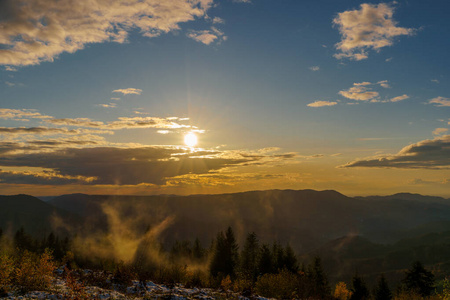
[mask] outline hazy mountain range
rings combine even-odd
[[[283,244],[290,243],[297,252],[305,258],[320,254],[331,273],[338,278],[347,276],[359,267],[362,274],[392,271],[391,278],[400,269],[407,267],[412,260],[419,259],[428,264],[437,265],[444,269],[450,268],[450,201],[444,198],[405,193],[388,196],[348,197],[335,191],[293,190],[271,190],[228,194],[179,196],[168,195],[154,196],[123,196],[72,194],[46,198],[47,203],[30,195],[0,196],[0,226],[5,231],[13,232],[21,226],[34,235],[44,235],[51,231],[106,232],[118,226],[137,232],[144,232],[150,228],[160,228],[159,240],[168,246],[176,240],[200,238],[204,246],[208,246],[217,233],[231,225],[241,243],[248,232],[256,232],[262,243],[277,241]]]

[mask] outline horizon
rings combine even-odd
[[[334,190],[348,196],[389,195],[404,192],[450,198],[450,36],[449,1],[441,0],[423,6],[423,1],[413,0],[406,3],[375,1],[360,3],[348,0],[305,3],[300,1],[202,0],[131,0],[127,5],[112,1],[80,1],[71,5],[52,0],[39,3],[29,0],[9,1],[0,2],[0,189],[2,194],[59,195],[76,193],[114,195],[184,195],[232,193],[259,190]]]
[[[325,192],[335,192],[347,197],[351,198],[362,197],[387,197],[405,194],[409,195],[429,197],[436,197],[441,198],[446,200],[450,200],[450,197],[435,195],[415,193],[405,192],[400,192],[393,194],[389,194],[381,195],[383,194],[352,195],[348,195],[336,190],[328,189],[323,190],[305,189],[263,189],[259,190],[246,190],[237,192],[223,193],[214,193],[192,194],[97,194],[75,193],[66,194],[50,195],[44,195],[18,194],[0,194],[0,196],[13,196],[24,195],[31,196],[37,198],[57,197],[69,195],[76,195],[99,196],[115,196],[136,197],[159,196],[187,197],[194,196],[222,195],[240,194],[245,193],[260,192],[281,191],[279,192],[288,191],[300,192],[304,191]]]

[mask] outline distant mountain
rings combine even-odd
[[[2,228],[3,232],[9,232],[13,233],[23,226],[26,232],[36,236],[44,236],[48,234],[52,231],[57,231],[58,228],[52,225],[52,221],[57,218],[65,220],[73,224],[79,223],[79,218],[68,212],[53,206],[35,197],[27,195],[16,195],[12,196],[0,196],[0,228]]]
[[[169,243],[178,240],[199,238],[208,245],[218,232],[231,225],[236,232],[239,240],[243,241],[247,233],[255,231],[262,241],[278,241],[282,243],[290,243],[297,251],[305,253],[341,236],[358,235],[378,243],[394,242],[402,238],[410,237],[409,233],[417,227],[427,228],[427,224],[439,223],[442,230],[446,230],[450,217],[450,206],[440,201],[424,201],[424,196],[415,196],[411,194],[399,194],[392,198],[386,197],[366,197],[350,198],[335,191],[293,190],[270,190],[228,194],[179,196],[168,195],[152,196],[118,196],[74,194],[57,197],[48,202],[52,205],[83,216],[89,220],[90,228],[107,230],[113,223],[121,222],[135,231],[142,231],[160,224],[165,220],[165,227],[161,234],[162,242]],[[420,233],[427,233],[431,231],[424,230]]]
[[[429,203],[437,203],[441,204],[450,205],[450,199],[446,199],[442,197],[432,196],[426,196],[418,194],[406,193],[397,193],[397,194],[385,196],[377,196],[355,197],[356,199],[375,200],[377,201],[382,200],[400,200],[417,201]]]

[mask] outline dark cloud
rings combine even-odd
[[[181,148],[150,147],[128,148],[99,147],[95,148],[84,148],[80,149],[72,148],[63,149],[50,152],[26,153],[20,153],[0,156],[0,165],[11,167],[39,167],[53,170],[58,174],[65,177],[73,177],[80,176],[88,178],[94,177],[97,179],[89,183],[96,184],[134,185],[143,183],[158,184],[165,184],[168,178],[188,174],[205,174],[214,170],[219,170],[226,167],[248,164],[266,164],[284,159],[290,159],[292,155],[267,155],[245,157],[234,153],[230,155],[224,152],[212,152],[204,151],[197,153]],[[15,144],[4,145],[4,149],[18,149],[21,145]]]
[[[425,140],[405,147],[398,153],[394,155],[387,155],[354,161],[340,167],[346,168],[351,167],[367,167],[390,168],[419,169],[445,169],[450,168],[450,135],[446,135],[432,140]]]
[[[24,172],[2,171],[0,169],[0,183],[28,184],[43,185],[61,185],[81,183],[85,183],[88,181],[86,178],[78,177],[63,176],[46,171],[40,172],[41,173]]]

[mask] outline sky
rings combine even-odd
[[[77,0],[0,0],[0,193],[44,196],[74,193],[103,194],[181,194],[220,193],[274,189],[333,189],[347,195],[383,195],[406,192],[450,197],[450,17],[450,2],[445,0],[373,2],[342,0],[299,1],[295,0]],[[186,134],[198,141],[185,141]]]

